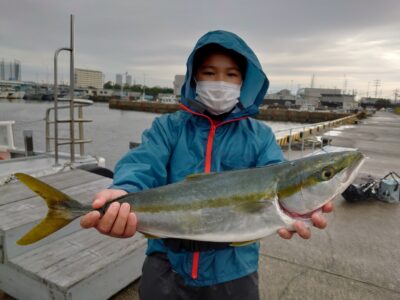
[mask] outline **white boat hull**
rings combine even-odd
[[[9,93],[8,98],[11,99],[23,99],[23,98],[25,94],[25,92],[21,91],[15,91],[17,92],[13,92]]]

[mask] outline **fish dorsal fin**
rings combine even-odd
[[[217,173],[215,172],[211,172],[213,173],[199,173],[188,175],[186,178],[186,180],[197,180],[203,178],[215,176]]]
[[[235,247],[240,247],[249,245],[254,243],[258,241],[258,239],[254,240],[253,240],[241,242],[232,242],[230,245],[230,246]]]

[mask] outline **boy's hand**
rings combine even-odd
[[[289,231],[288,229],[284,228],[279,229],[278,232],[279,236],[284,239],[291,239],[294,233],[298,233],[301,238],[305,239],[309,239],[311,235],[310,229],[306,227],[304,223],[300,221],[297,221],[294,223],[295,231]],[[318,229],[323,229],[327,226],[327,222],[325,218],[318,212],[316,212],[312,214],[311,219],[315,227],[320,228]],[[328,202],[327,204],[322,207],[322,212],[327,213],[329,213],[333,211],[333,206],[331,202]]]
[[[132,212],[130,212],[130,205],[126,203],[121,204],[117,202],[113,202],[102,217],[99,211],[93,211],[88,213],[81,218],[80,223],[81,227],[86,228],[91,228],[93,227],[103,234],[115,237],[124,238],[130,237],[135,234],[137,222],[136,215]],[[105,189],[97,194],[92,202],[92,206],[94,209],[98,209],[104,206],[108,202],[116,198],[127,194],[127,192],[123,190],[113,189]]]

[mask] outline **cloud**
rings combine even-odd
[[[2,0],[0,12],[0,57],[8,60],[21,59],[23,79],[42,80],[52,75],[54,50],[69,44],[69,13],[75,14],[76,66],[104,71],[107,80],[115,80],[115,74],[129,71],[140,83],[146,73],[146,84],[172,86],[174,75],[184,73],[186,59],[198,38],[208,30],[223,29],[232,31],[243,37],[257,54],[271,81],[271,90],[291,85],[295,87],[308,85],[313,72],[321,85],[342,88],[345,74],[349,89],[366,90],[367,84],[375,79],[381,79],[384,94],[391,97],[393,89],[399,88],[400,48],[400,38],[398,34],[400,1],[394,0],[373,1],[369,0],[336,1],[322,0],[283,1],[264,0],[242,1],[238,0],[202,1],[171,0],[123,1],[89,0],[85,1],[22,0],[18,1]],[[60,72],[68,77],[67,59],[64,53],[60,59]]]

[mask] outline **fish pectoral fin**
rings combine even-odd
[[[258,239],[254,240],[253,240],[241,242],[232,242],[230,245],[230,246],[235,247],[240,247],[249,245],[254,243],[258,241]]]
[[[150,239],[160,239],[161,237],[153,235],[152,235],[145,233],[141,233],[143,234],[145,238]]]
[[[211,177],[216,175],[218,173],[214,172],[211,172],[213,173],[200,173],[188,175],[186,178],[186,180],[195,180],[206,177]]]
[[[246,213],[255,213],[260,212],[260,210],[264,209],[268,206],[272,205],[272,202],[269,200],[265,198],[255,201],[252,201],[241,203],[237,205],[236,204],[236,209],[239,211]]]

